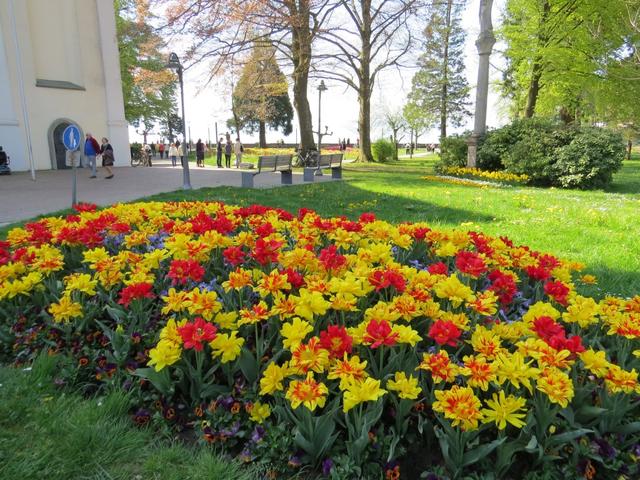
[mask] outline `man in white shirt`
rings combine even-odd
[[[239,168],[241,162],[243,150],[243,147],[241,143],[239,138],[236,138],[236,140],[233,146],[234,151],[236,158],[236,162],[235,164],[236,168]]]

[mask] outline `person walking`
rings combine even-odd
[[[220,137],[217,143],[216,151],[217,161],[217,166],[218,168],[222,168],[222,163],[223,143],[223,139],[224,138]]]
[[[101,148],[96,140],[91,133],[86,133],[86,138],[84,146],[84,156],[85,162],[83,162],[83,167],[87,168],[89,165],[92,169],[90,178],[97,178],[96,159],[96,155],[100,152]]]
[[[227,140],[225,147],[225,162],[226,168],[230,168],[231,166],[231,157],[233,146],[230,136],[229,137],[228,135]]]
[[[165,146],[164,142],[160,142],[158,146],[158,150],[160,155],[160,159],[163,159],[164,157],[165,150]]]
[[[178,153],[177,147],[175,143],[171,143],[169,147],[168,155],[171,159],[172,163],[172,166],[175,167],[177,163],[177,159]]]
[[[181,164],[184,168],[185,155],[185,151],[184,144],[179,141],[176,141],[177,154],[180,158],[181,160]]]
[[[199,138],[196,144],[196,154],[197,166],[200,167],[204,167],[205,145]]]
[[[240,141],[239,137],[237,137],[235,142],[233,146],[234,153],[236,158],[235,165],[236,168],[239,168],[241,163],[242,155],[244,149]]]
[[[110,144],[107,138],[103,137],[100,152],[102,156],[102,167],[104,167],[107,172],[107,176],[105,176],[105,179],[112,179],[114,176],[111,166],[112,167],[114,163],[114,157],[113,148]]]

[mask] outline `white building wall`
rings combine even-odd
[[[129,163],[128,137],[123,106],[117,45],[115,35],[115,20],[112,1],[105,0],[0,0],[0,25],[6,58],[4,62],[0,50],[0,84],[8,83],[13,112],[9,119],[13,123],[7,126],[0,120],[0,146],[5,138],[15,138],[16,129],[21,131],[22,149],[13,141],[12,149],[5,147],[12,159],[12,169],[28,170],[25,123],[20,108],[15,49],[7,48],[8,44],[12,43],[9,2],[14,1],[18,38],[24,75],[24,85],[35,169],[56,168],[48,137],[51,125],[59,119],[68,119],[77,123],[84,132],[90,132],[98,139],[104,136],[109,138],[115,150],[116,165],[124,165]],[[65,86],[77,88],[49,88],[35,85],[44,82],[65,82]],[[0,87],[0,110],[8,101],[7,88]],[[42,49],[54,49],[51,55],[42,54]],[[11,79],[3,83],[3,73]],[[41,76],[55,76],[64,78],[41,78]],[[45,19],[47,28],[43,28],[41,19]],[[56,41],[50,41],[52,36],[58,36]],[[0,114],[0,119],[5,119],[5,114]]]
[[[15,45],[11,23],[9,18],[10,14],[8,1],[3,0],[0,4],[0,144],[10,157],[11,167],[16,170],[25,170],[29,168],[27,157],[27,144],[23,124],[23,114],[16,88],[18,84],[17,73],[17,66],[15,62]]]

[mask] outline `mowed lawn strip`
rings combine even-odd
[[[71,392],[62,392],[52,386],[59,359],[45,356],[38,359],[30,369],[25,370],[9,367],[0,367],[0,477],[4,480],[32,480],[36,479],[59,480],[79,479],[166,480],[193,480],[207,478],[235,480],[252,480],[260,477],[254,469],[224,458],[208,448],[193,448],[161,438],[150,428],[136,428],[126,413],[130,407],[126,393],[115,391],[105,396],[88,399]]]

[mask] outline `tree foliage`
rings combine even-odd
[[[392,142],[394,146],[394,152],[393,159],[398,161],[398,150],[399,142],[401,142],[404,137],[404,132],[407,128],[406,120],[401,110],[386,109],[384,113],[384,119],[386,126],[392,131]]]
[[[637,98],[640,93],[640,59],[638,51],[640,33],[636,27],[637,11],[629,0],[593,0],[588,2],[576,0],[507,0],[500,37],[506,42],[506,56],[508,64],[501,87],[503,95],[510,100],[513,116],[555,115],[567,122],[586,120],[617,123],[638,115],[637,102],[620,101],[626,99]]]
[[[260,135],[260,147],[266,147],[266,125],[273,130],[280,130],[285,136],[292,132],[293,109],[288,94],[288,84],[285,76],[280,69],[276,60],[276,51],[271,43],[256,42],[249,58],[242,68],[240,78],[234,89],[233,96],[234,115],[238,118],[240,124],[251,133],[258,131]]]
[[[465,2],[456,3],[452,0],[435,1],[431,7],[431,16],[424,33],[423,53],[419,60],[419,70],[412,79],[412,89],[409,95],[409,109],[415,112],[424,112],[422,119],[430,120],[429,127],[434,126],[439,122],[441,139],[447,136],[447,125],[460,126],[470,114],[469,86],[465,76],[464,53],[465,33],[461,26],[461,16],[465,6]]]
[[[182,117],[174,112],[170,112],[166,117],[159,120],[159,124],[162,130],[161,130],[160,134],[171,142],[173,142],[176,137],[182,134],[183,130],[183,126]]]
[[[370,104],[374,86],[381,71],[391,68],[402,66],[402,62],[407,59],[412,50],[414,39],[412,32],[412,22],[416,17],[419,0],[338,0],[337,4],[340,8],[320,34],[323,52],[317,56],[320,61],[315,70],[324,77],[342,82],[356,91],[360,108],[358,124],[360,149],[360,157],[367,162],[373,160],[371,148],[371,117]]]
[[[152,16],[149,7],[149,0],[115,0],[117,34],[119,46],[121,75],[126,119],[135,126],[144,124],[147,131],[153,125],[174,111],[174,96],[176,85],[175,74],[166,68],[166,56],[160,51],[164,45],[160,36],[155,33],[151,23]]]
[[[294,105],[298,115],[301,151],[315,150],[312,125],[312,119],[308,98],[308,83],[312,60],[312,47],[324,23],[338,4],[336,0],[155,0],[155,2],[166,6],[167,31],[184,41],[187,47],[186,56],[191,64],[208,62],[211,77],[225,73],[251,50],[255,41],[271,41],[277,52],[278,61],[292,78]]]

